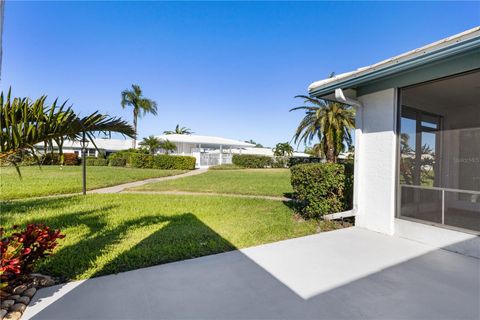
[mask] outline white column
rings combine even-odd
[[[223,152],[223,147],[224,146],[220,145],[219,161],[220,166],[222,164]]]

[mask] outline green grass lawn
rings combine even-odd
[[[286,169],[245,169],[243,170],[213,170],[201,175],[187,177],[175,180],[153,183],[130,189],[137,191],[141,190],[146,191],[175,191],[208,192],[252,195],[276,196],[281,197],[293,191],[290,182],[290,170]]]
[[[281,201],[227,197],[184,196],[133,194],[111,194],[109,195],[94,195],[9,201],[1,203],[2,226],[10,226],[16,224],[21,225],[34,222],[48,225],[54,228],[60,228],[67,236],[53,255],[38,266],[39,272],[61,277],[65,280],[72,279],[82,279],[217,253],[315,233],[319,222],[311,221],[296,221],[293,217],[293,211]],[[277,190],[277,194],[288,189],[284,188],[272,189]],[[285,172],[276,173],[286,179]],[[262,173],[261,178],[270,174]],[[321,225],[326,228],[332,225]]]
[[[18,177],[17,173],[13,167],[0,167],[0,200],[24,198],[38,196],[81,192],[82,188],[82,181],[81,166],[43,166],[40,168],[37,166],[27,166],[21,167],[22,179]],[[182,173],[186,171],[176,170],[140,169],[130,168],[97,166],[87,167],[87,187],[89,190],[148,178],[168,176]]]

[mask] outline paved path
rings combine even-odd
[[[198,170],[193,170],[183,174],[176,175],[164,177],[145,179],[147,180],[136,181],[122,184],[114,186],[97,189],[87,191],[87,193],[92,194],[118,193],[122,192],[126,189],[135,187],[142,186],[149,183],[156,182],[171,180],[202,174],[208,171],[208,169],[196,169]]]
[[[480,283],[480,260],[435,248],[409,240],[352,227],[230,252],[172,263],[41,289],[33,298],[22,319],[211,319],[472,319],[479,319]]]
[[[175,195],[186,195],[186,196],[190,195],[213,196],[219,196],[232,197],[243,198],[260,199],[280,201],[292,201],[292,199],[284,197],[267,196],[259,195],[251,195],[239,194],[225,193],[203,192],[176,191],[133,191],[129,190],[127,191],[123,191],[120,193],[138,194],[142,194]]]

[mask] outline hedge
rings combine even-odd
[[[350,194],[353,188],[353,168],[345,170],[345,165],[341,164],[323,163],[311,163],[309,164],[301,164],[291,167],[291,182],[294,192],[294,197],[297,201],[300,213],[306,217],[311,218],[320,218],[324,215],[343,211],[351,208],[351,203],[352,197]],[[346,171],[349,176],[347,179],[346,175]]]
[[[252,155],[233,154],[232,159],[232,163],[235,165],[246,168],[263,168],[272,167],[273,165],[273,158],[268,156]]]
[[[288,167],[292,167],[295,165],[305,163],[320,163],[324,160],[322,158],[316,157],[290,157],[288,161]]]
[[[120,155],[112,154],[109,158],[109,162],[111,166],[127,166],[137,168],[171,169],[182,170],[194,170],[196,161],[195,157],[187,156],[161,155],[154,155],[130,152],[119,154]]]
[[[94,158],[88,157],[87,159],[86,157],[86,162],[87,166],[106,166],[108,165],[108,161],[107,159],[99,158]]]

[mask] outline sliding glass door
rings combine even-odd
[[[464,229],[476,232],[480,231],[480,90],[477,85],[480,81],[479,71],[406,88],[400,89],[399,132],[399,166],[397,210],[397,217],[438,225]]]

